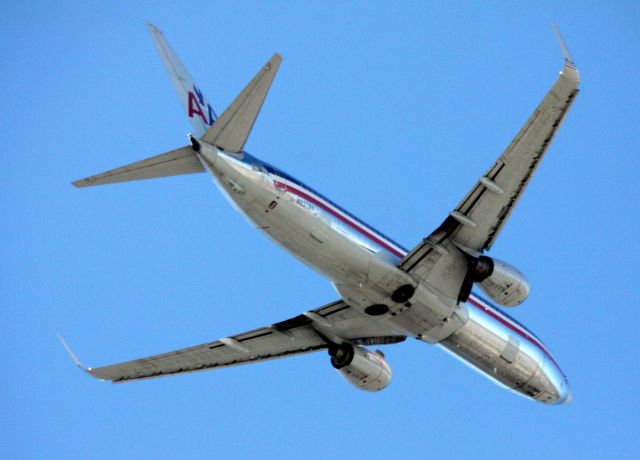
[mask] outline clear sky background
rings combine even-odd
[[[640,449],[638,302],[638,153],[640,146],[640,4],[636,1],[424,3],[370,2],[103,2],[26,2],[3,2],[0,11],[2,165],[0,169],[1,305],[0,451],[3,458],[457,458],[631,458]],[[526,273],[534,289],[527,303],[509,312],[536,332],[552,351],[571,381],[575,399],[569,406],[547,407],[506,392],[434,347],[413,340],[385,349],[395,379],[386,391],[370,395],[352,388],[332,369],[324,353],[222,370],[115,386],[93,380],[73,367],[55,335],[62,332],[86,365],[98,366],[201,343],[288,318],[337,298],[329,282],[270,243],[229,206],[205,174],[77,190],[70,181],[184,145],[190,128],[146,29],[144,19],[161,28],[219,113],[276,50],[286,58],[247,146],[248,151],[288,171],[409,248],[436,227],[511,140],[555,80],[563,62],[549,23],[557,21],[582,73],[581,92],[535,178],[490,254],[508,261]]]

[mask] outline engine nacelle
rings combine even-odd
[[[516,268],[504,262],[497,259],[492,259],[493,265],[492,270],[490,275],[482,281],[477,283],[484,293],[497,303],[503,306],[512,307],[519,305],[527,298],[530,292],[530,286],[528,281],[524,275]]]
[[[358,388],[365,391],[380,391],[388,386],[392,377],[392,371],[384,359],[384,355],[380,351],[372,352],[364,348],[357,345],[353,345],[346,342],[330,350],[331,358],[331,363],[346,380],[353,385]]]

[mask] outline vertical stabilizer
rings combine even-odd
[[[161,30],[147,21],[146,25],[156,45],[176,91],[186,112],[193,129],[193,134],[200,138],[214,122],[217,117],[212,107],[207,101],[202,92],[171,47]]]

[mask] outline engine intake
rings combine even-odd
[[[345,342],[343,344],[330,347],[329,352],[331,356],[331,364],[349,383],[362,390],[371,392],[376,391],[380,391],[388,386],[392,377],[392,372],[385,360],[382,352],[378,351],[372,352],[362,347]]]

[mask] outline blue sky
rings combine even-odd
[[[0,48],[3,58],[0,140],[4,146],[0,201],[3,260],[0,279],[2,369],[0,449],[7,458],[430,458],[629,458],[639,449],[637,295],[638,166],[640,103],[640,5],[636,2],[548,2],[525,5],[512,2],[461,3],[313,2],[121,2],[5,2],[0,8]],[[336,298],[329,283],[258,234],[228,205],[205,175],[76,190],[69,181],[185,145],[189,127],[144,24],[147,19],[160,27],[220,113],[275,50],[286,58],[246,149],[289,172],[409,248],[435,228],[510,141],[554,81],[562,61],[549,22],[557,21],[582,73],[582,91],[533,182],[490,253],[521,268],[534,286],[530,299],[511,313],[543,339],[570,378],[575,402],[563,407],[545,407],[504,391],[439,350],[414,341],[384,349],[395,376],[389,388],[375,395],[358,392],[336,375],[324,353],[236,368],[116,386],[94,381],[73,368],[55,335],[62,332],[86,364],[96,366],[201,343],[287,318]]]

